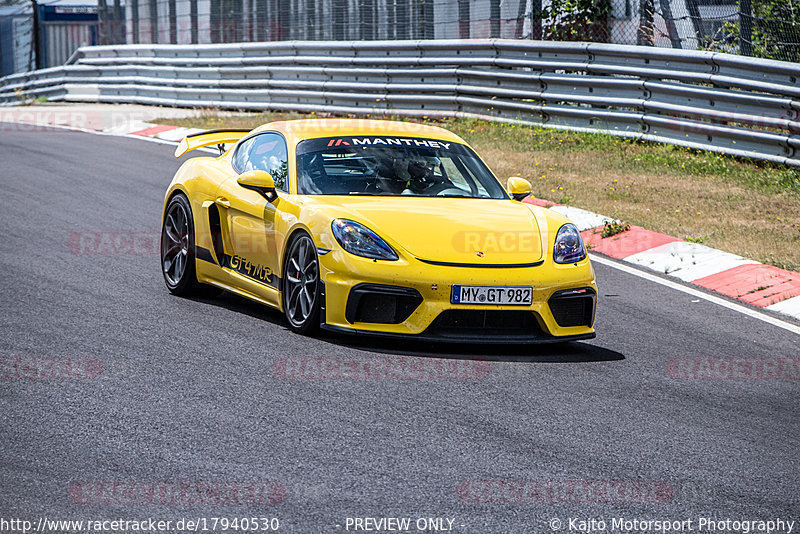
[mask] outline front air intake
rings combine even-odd
[[[472,336],[497,337],[517,337],[528,338],[539,337],[543,334],[533,312],[520,310],[457,310],[446,310],[439,315],[427,329],[426,333],[441,337],[459,337],[468,338]]]
[[[398,324],[404,322],[422,302],[423,298],[418,291],[412,288],[374,284],[358,284],[350,292],[345,312],[346,319],[352,324],[356,322],[386,324]]]
[[[594,320],[596,297],[595,291],[591,288],[583,288],[564,290],[556,292],[551,297],[548,302],[551,312],[557,324],[561,327],[592,326]]]

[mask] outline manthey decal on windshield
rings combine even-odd
[[[394,146],[411,146],[441,149],[449,149],[452,143],[447,143],[440,141],[423,139],[403,138],[369,137],[361,138],[333,138],[328,141],[327,147],[351,146],[373,146],[377,145]]]

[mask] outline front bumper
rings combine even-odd
[[[576,264],[558,265],[551,260],[537,266],[513,268],[477,268],[433,265],[405,257],[390,262],[357,257],[338,248],[319,257],[320,274],[324,296],[323,328],[335,332],[453,342],[492,343],[544,343],[594,338],[593,328],[596,294],[594,273],[588,258]],[[450,303],[451,287],[455,284],[470,285],[533,286],[533,300],[531,306],[497,305],[463,305]],[[391,311],[382,310],[377,299],[370,305],[381,322],[359,321],[360,315],[354,312],[354,300],[363,299],[363,288],[398,287],[397,294],[405,293],[404,301]],[[566,313],[562,304],[579,295],[582,290],[586,306],[572,314]],[[410,305],[415,293],[420,297]],[[405,313],[411,305],[412,312]]]
[[[321,329],[335,334],[350,335],[409,341],[449,343],[463,343],[487,345],[517,345],[559,343],[591,339],[597,337],[594,332],[579,335],[555,336],[544,334],[534,334],[526,336],[510,335],[499,336],[475,335],[450,336],[433,333],[411,334],[398,334],[389,332],[370,330],[363,330],[352,328],[344,328],[326,324],[322,324]]]

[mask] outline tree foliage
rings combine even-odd
[[[544,39],[566,41],[586,41],[609,42],[609,33],[608,20],[612,9],[610,0],[551,0],[548,6],[543,8],[541,15]]]
[[[800,62],[800,0],[753,0],[752,5],[752,15],[740,13],[740,20],[726,22],[719,33],[711,39],[708,49],[737,53],[741,53],[749,41],[753,56],[795,62]],[[749,40],[744,30],[749,17],[751,27]]]
[[[752,3],[753,13],[752,35],[753,55],[796,62],[800,61],[800,0],[759,0]]]

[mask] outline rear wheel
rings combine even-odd
[[[197,281],[195,267],[195,238],[191,206],[185,195],[179,193],[170,200],[165,211],[161,235],[161,267],[165,282],[170,292],[182,296],[194,296],[205,295],[205,286],[201,286]]]
[[[314,333],[319,327],[320,304],[319,279],[319,266],[316,248],[310,236],[304,233],[292,240],[285,260],[282,297],[284,313],[291,329],[296,332],[304,334]]]

